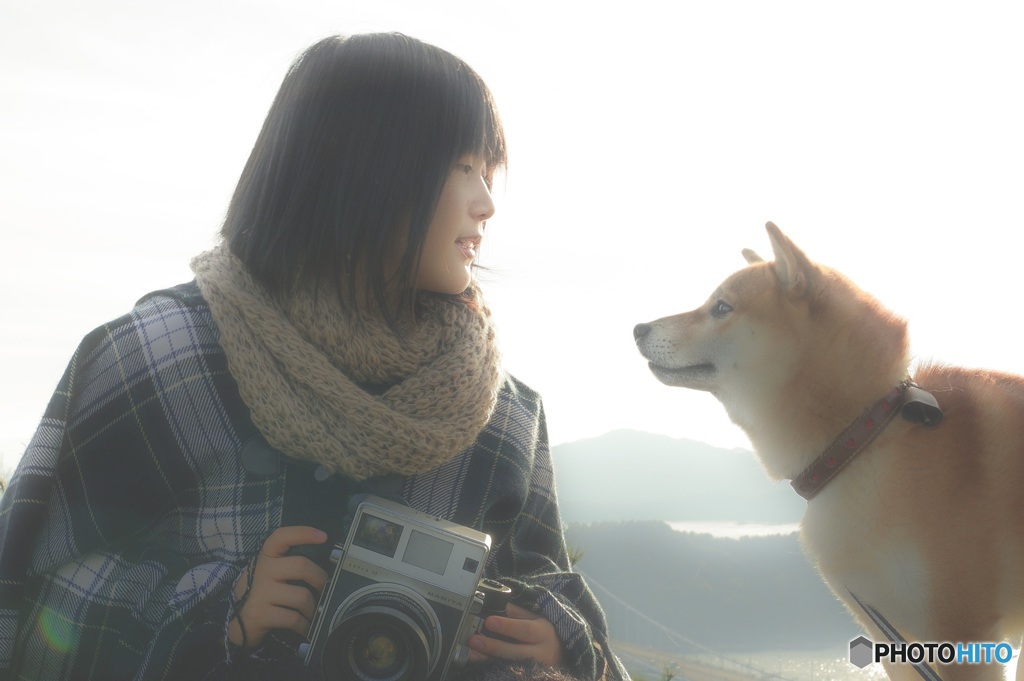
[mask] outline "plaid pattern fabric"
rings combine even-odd
[[[282,458],[277,469],[258,476],[246,470],[239,452],[256,433],[232,378],[210,314],[193,282],[146,297],[128,314],[91,332],[78,347],[0,504],[0,679],[104,679],[301,678],[301,668],[293,646],[283,637],[269,637],[262,649],[242,659],[225,642],[232,584],[248,560],[282,521],[302,520],[338,534],[345,487],[337,481],[317,484],[308,468]],[[628,678],[608,648],[604,614],[580,576],[570,572],[554,490],[554,479],[539,396],[510,377],[504,385],[493,417],[472,447],[433,471],[417,476],[366,481],[367,490],[396,491],[413,507],[490,533],[493,543],[487,573],[518,588],[554,625],[568,653],[568,666],[582,678],[594,678],[606,663],[611,678]]]

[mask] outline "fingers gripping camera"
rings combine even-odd
[[[507,586],[482,577],[490,546],[489,535],[421,513],[407,506],[367,494],[358,505],[345,543],[336,545],[331,553],[332,575],[320,598],[310,631],[309,642],[299,649],[314,679],[356,681],[443,681],[464,666],[468,659],[467,638],[482,630],[485,617],[504,613],[511,591]]]

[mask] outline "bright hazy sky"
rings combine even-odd
[[[483,250],[484,280],[503,340],[508,367],[544,394],[552,442],[559,443],[629,427],[728,446],[750,446],[711,396],[662,386],[650,375],[631,338],[635,323],[697,307],[726,275],[743,265],[741,248],[769,251],[762,223],[772,219],[814,258],[844,271],[908,320],[919,356],[1024,373],[1020,339],[1021,246],[1024,223],[1024,12],[1013,2],[710,2],[471,2],[135,0],[4,0],[0,7],[0,279],[4,318],[0,343],[0,454],[7,469],[19,458],[76,344],[90,329],[126,311],[144,292],[190,279],[189,258],[210,246],[231,192],[283,73],[297,52],[327,34],[396,29],[442,46],[467,60],[493,88],[506,125],[512,161]]]

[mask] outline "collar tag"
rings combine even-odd
[[[905,402],[901,410],[901,414],[904,419],[912,423],[919,424],[929,427],[937,426],[943,420],[943,413],[932,393],[922,389],[915,384],[909,384],[905,394]]]

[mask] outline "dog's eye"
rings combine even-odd
[[[720,318],[725,316],[729,313],[733,311],[733,309],[730,305],[723,301],[719,300],[714,305],[712,308],[711,313],[713,317]]]

